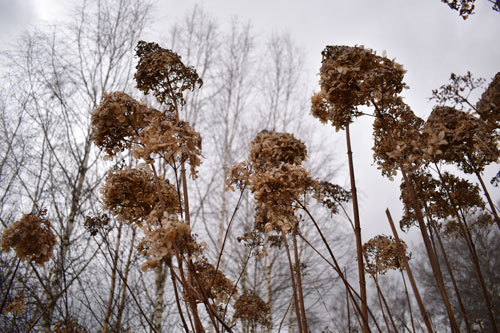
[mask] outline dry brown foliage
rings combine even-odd
[[[52,257],[53,249],[57,242],[56,237],[52,231],[50,221],[45,217],[46,211],[42,211],[36,214],[26,214],[19,220],[11,224],[8,228],[3,231],[1,246],[3,252],[8,252],[12,249],[14,249],[18,258],[24,261],[28,261],[33,262],[38,265],[42,266]]]

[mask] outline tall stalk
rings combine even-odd
[[[397,230],[395,226],[391,215],[389,209],[386,209],[386,214],[392,231],[398,247],[402,253],[401,253],[400,257],[402,260],[403,267],[404,267],[410,280],[410,282],[422,316],[427,329],[429,333],[432,333],[433,331],[432,325],[427,311],[426,310],[421,297],[413,275],[412,271],[405,253],[402,252],[403,247],[402,247],[400,239]]]
[[[362,324],[363,333],[369,332],[368,323],[367,297],[366,290],[366,283],[364,269],[364,265],[362,249],[361,228],[360,224],[358,200],[355,179],[354,169],[351,146],[349,124],[347,124],[345,132],[346,134],[346,141],[348,160],[350,179],[353,208],[354,219],[357,254],[358,270],[360,290],[361,300],[361,314],[363,318],[363,326]]]

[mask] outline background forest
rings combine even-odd
[[[405,83],[407,74],[395,52],[356,40],[322,48],[312,65],[308,54],[291,33],[257,33],[251,22],[235,17],[222,22],[205,7],[196,4],[160,29],[162,4],[130,0],[97,0],[72,3],[66,17],[49,25],[36,25],[3,47],[0,94],[0,212],[2,239],[0,260],[0,330],[7,332],[41,331],[46,332],[278,332],[405,332],[436,331],[497,332],[500,324],[499,219],[497,211],[500,102],[499,49],[492,46],[485,72],[467,72],[467,63],[434,86],[426,86],[427,95],[413,94]],[[473,1],[438,3],[433,5],[466,27],[475,18]],[[496,2],[485,1],[477,5],[483,11],[500,19]],[[486,32],[467,47],[486,42],[493,33]],[[418,106],[428,111],[412,112],[413,100]],[[372,173],[389,185],[379,185]]]

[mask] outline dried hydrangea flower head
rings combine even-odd
[[[477,111],[480,115],[481,119],[486,122],[489,126],[495,129],[500,128],[500,72],[497,73],[488,87],[483,93],[477,105]]]
[[[147,94],[151,91],[159,102],[167,104],[167,109],[172,110],[177,105],[185,105],[185,100],[183,94],[185,90],[193,90],[197,86],[202,86],[202,81],[193,67],[189,67],[183,64],[180,56],[170,50],[162,48],[157,43],[148,43],[144,41],[139,41],[136,49],[136,55],[139,59],[136,69],[135,79],[137,83],[137,88]]]
[[[460,16],[465,20],[472,14],[475,8],[475,0],[440,0],[443,2],[447,4],[451,9],[456,10],[458,11]]]
[[[382,174],[390,178],[396,175],[398,168],[402,167],[409,172],[417,169],[422,165],[421,136],[421,131],[424,121],[415,115],[409,106],[403,102],[401,98],[399,97],[393,99],[385,110],[384,123],[378,116],[373,123],[374,135],[374,145],[372,149],[374,152],[374,159],[381,170]]]
[[[377,235],[363,245],[363,250],[366,260],[365,266],[367,272],[373,275],[386,273],[391,269],[402,269],[401,262],[402,261],[401,256],[406,254],[407,245],[402,240],[400,245],[402,248],[398,247],[397,243],[391,236]]]
[[[447,106],[438,106],[433,109],[424,126],[423,131],[424,142],[425,146],[424,151],[426,158],[432,162],[443,161],[449,163],[456,163],[459,168],[466,173],[474,173],[475,168],[481,172],[486,165],[497,161],[500,155],[496,138],[488,128],[483,121],[469,114]]]
[[[187,122],[179,121],[174,118],[163,115],[157,115],[151,119],[151,124],[140,133],[140,141],[141,145],[136,145],[133,149],[133,155],[137,158],[142,158],[147,161],[152,161],[155,155],[161,155],[171,166],[179,165],[187,161],[190,165],[191,176],[195,178],[197,173],[196,169],[201,163],[201,149],[202,139],[199,133],[194,130]]]
[[[413,172],[412,177],[417,196],[425,203],[424,210],[429,217],[436,221],[441,221],[451,217],[455,217],[456,211],[460,209],[466,214],[472,213],[484,209],[485,204],[481,197],[479,187],[466,180],[446,172],[442,174],[442,181],[433,178],[431,174],[427,172]],[[411,200],[409,192],[406,188],[406,184],[403,180],[401,184],[401,197],[404,207],[403,217],[400,223],[403,229],[408,229],[413,225],[416,220],[416,216],[412,207]]]
[[[250,145],[249,161],[254,169],[260,169],[272,166],[276,166],[282,163],[293,164],[299,165],[307,158],[307,149],[304,143],[293,136],[293,134],[287,133],[282,133],[264,130],[257,134],[257,135],[252,141]]]
[[[140,266],[143,271],[154,268],[163,260],[168,260],[173,256],[177,254],[188,254],[191,256],[195,256],[202,252],[202,247],[196,241],[191,233],[191,229],[188,224],[180,220],[177,215],[164,212],[161,218],[160,224],[148,224],[142,227],[145,235],[138,245],[139,252],[147,258],[146,262]]]
[[[116,92],[109,94],[105,94],[99,106],[91,112],[92,141],[99,147],[105,151],[108,156],[113,156],[122,151],[131,147],[136,140],[137,136],[143,128],[147,126],[149,122],[148,119],[155,111],[140,103],[123,92]]]
[[[56,237],[51,228],[50,220],[45,217],[47,211],[43,210],[36,214],[26,214],[19,220],[9,225],[9,227],[3,231],[1,246],[3,252],[7,252],[14,249],[18,258],[24,261],[29,261],[42,266],[52,257],[53,247],[57,244]]]
[[[336,214],[340,205],[351,200],[352,196],[351,192],[346,190],[340,186],[335,184],[330,183],[326,181],[322,181],[320,182],[316,182],[312,185],[314,190],[313,197],[330,210],[331,214]]]
[[[193,263],[194,269],[196,274],[195,283],[195,289],[199,292],[200,296],[204,294],[207,298],[213,299],[220,303],[228,301],[234,289],[233,284],[220,269],[220,268],[216,271],[214,266],[208,262],[206,258],[202,257]],[[202,302],[201,297],[198,301]]]
[[[307,155],[307,150],[305,145],[291,134],[271,131],[262,131],[255,137],[250,146],[249,162],[239,163],[231,170],[230,176],[226,181],[227,188],[234,189],[233,185],[243,188],[249,186],[256,200],[257,215],[256,220],[256,229],[268,232],[272,231],[287,232],[293,229],[298,221],[293,214],[297,209],[296,203],[305,193],[311,189],[314,183],[306,169],[300,165]]]
[[[360,116],[359,106],[368,104],[373,100],[383,109],[386,102],[402,91],[405,86],[403,79],[405,71],[401,65],[385,57],[377,56],[373,50],[359,46],[327,46],[322,53],[322,64],[320,70],[320,80],[321,92],[314,95],[312,99],[312,114],[324,123],[330,121],[336,130],[344,129],[346,125],[352,122],[354,117]]]
[[[265,229],[268,232],[273,230],[285,232],[288,232],[296,226],[296,220],[294,213],[298,208],[296,201],[301,199],[301,197],[311,189],[314,183],[306,169],[299,165],[285,163],[281,163],[278,167],[271,168],[260,172],[257,172],[251,176],[251,190],[255,198],[257,207],[261,206],[266,208],[267,217],[270,222],[266,224]]]
[[[265,327],[271,327],[270,314],[270,306],[265,302],[253,291],[249,290],[245,290],[245,292],[241,296],[236,299],[234,306],[235,312],[233,316],[233,322],[239,319],[247,323],[255,324],[259,324]]]
[[[122,169],[115,168],[108,171],[104,184],[101,189],[101,195],[104,207],[120,220],[130,223],[139,222],[147,217],[153,210],[156,206],[160,206],[160,201],[153,174],[145,169],[126,168]],[[165,208],[170,213],[177,213],[179,210],[179,203],[177,193],[175,187],[166,180],[159,180],[161,192]]]

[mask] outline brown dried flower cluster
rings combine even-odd
[[[84,227],[88,230],[92,237],[93,236],[97,235],[97,234],[99,230],[101,230],[105,231],[109,230],[110,226],[109,223],[110,219],[108,215],[103,213],[103,214],[92,217],[87,215],[84,223]]]
[[[335,184],[332,184],[326,181],[319,182],[315,182],[313,186],[314,190],[313,197],[330,210],[332,214],[336,214],[338,212],[338,208],[342,203],[347,202],[351,200],[352,196],[351,192],[346,190],[340,186]]]
[[[142,129],[148,125],[150,116],[155,113],[155,110],[151,109],[137,101],[123,92],[116,92],[109,94],[105,94],[102,101],[97,108],[91,111],[92,139],[96,145],[105,151],[107,155],[112,156],[131,147]]]
[[[271,327],[270,314],[270,306],[265,302],[254,292],[250,290],[246,290],[241,296],[236,299],[234,306],[235,312],[233,316],[233,322],[239,319],[246,322],[251,323],[259,324],[266,327]]]
[[[79,323],[76,319],[71,319],[70,317],[70,319],[57,322],[52,329],[52,333],[88,333],[89,331]]]
[[[202,249],[201,245],[197,243],[192,235],[190,226],[186,223],[180,220],[177,215],[164,212],[159,225],[150,223],[142,228],[145,235],[138,245],[139,252],[147,258],[146,262],[140,266],[143,271],[157,267],[160,261],[170,259],[173,255],[180,254],[187,254],[194,256],[201,253]]]
[[[19,220],[11,224],[8,228],[3,231],[1,246],[3,252],[8,252],[12,249],[14,249],[18,258],[22,260],[26,260],[42,266],[52,257],[53,247],[57,244],[56,237],[51,228],[50,220],[45,217],[46,211],[42,211],[37,214],[26,214]]]
[[[496,129],[500,128],[500,72],[497,73],[488,87],[483,93],[482,96],[477,105],[477,111],[480,115],[481,119],[492,128]]]
[[[216,273],[216,271],[214,266],[208,262],[206,258],[201,258],[193,263],[196,274],[195,281],[195,289],[197,289],[199,294],[215,300],[220,303],[228,301],[234,289],[233,284],[219,268]],[[200,284],[202,288],[198,288]]]
[[[401,98],[398,97],[393,99],[384,111],[383,120],[378,116],[373,123],[374,135],[374,145],[372,149],[374,152],[374,159],[381,170],[382,174],[390,178],[396,175],[398,169],[401,167],[408,171],[412,171],[422,166],[421,136],[420,132],[423,126],[424,121],[415,115],[409,106],[403,102]]]
[[[437,106],[433,110],[426,122],[423,129],[423,134],[425,146],[424,151],[426,158],[432,162],[443,161],[450,163],[456,163],[459,168],[466,173],[474,173],[474,170],[482,171],[486,165],[498,160],[500,153],[496,139],[483,121],[467,113],[445,106]]]
[[[336,130],[344,129],[346,125],[352,122],[354,117],[359,116],[358,106],[369,104],[372,100],[381,106],[385,105],[394,96],[401,92],[405,85],[403,79],[405,71],[401,65],[385,57],[377,56],[373,50],[359,46],[327,46],[322,53],[322,65],[320,69],[320,79],[321,91],[312,97],[312,114],[324,123],[330,121]]]
[[[105,182],[101,189],[101,194],[104,205],[104,209],[108,209],[113,215],[122,221],[130,223],[139,222],[147,217],[152,212],[155,207],[160,206],[160,200],[154,178],[152,174],[144,169],[137,169],[129,168],[119,169],[115,168],[108,171]],[[175,187],[166,180],[159,180],[162,197],[166,210],[170,213],[175,213],[179,211],[179,203],[177,193]]]
[[[183,64],[180,56],[170,50],[162,48],[157,43],[148,43],[143,41],[139,41],[136,50],[136,54],[139,59],[136,69],[135,77],[137,84],[137,88],[147,94],[152,91],[157,100],[161,103],[165,103],[169,110],[173,110],[177,104],[182,105],[186,104],[182,93],[186,90],[192,90],[197,86],[202,86],[202,81],[193,67],[189,67]]]
[[[363,251],[366,259],[365,268],[367,272],[373,275],[386,273],[391,269],[402,269],[401,262],[402,261],[401,256],[406,254],[407,245],[402,240],[401,243],[402,250],[396,243],[392,236],[378,235],[363,244]]]
[[[15,315],[19,315],[26,312],[26,300],[22,295],[18,295],[14,297],[13,297],[9,304],[4,308],[3,313],[12,313]]]
[[[150,125],[144,129],[140,135],[140,139],[141,145],[134,146],[133,151],[133,155],[137,158],[142,158],[147,161],[151,161],[154,153],[160,155],[169,163],[173,166],[188,161],[190,165],[191,176],[196,178],[196,169],[201,163],[201,146],[202,140],[200,134],[193,129],[187,122],[181,121],[177,121],[171,117],[162,116],[155,116],[151,121]]]
[[[456,10],[458,11],[460,16],[465,20],[473,13],[475,6],[475,0],[440,0],[443,2],[447,4],[451,9]]]
[[[294,137],[293,134],[263,130],[258,134],[251,143],[250,148],[249,161],[254,169],[264,169],[269,167],[276,166],[282,163],[293,164],[299,165],[307,158],[307,149],[304,143]]]
[[[307,191],[311,190],[315,182],[300,164],[305,160],[307,153],[305,145],[291,134],[271,131],[262,131],[255,137],[250,146],[249,162],[238,163],[232,170],[226,182],[228,189],[234,189],[233,184],[240,188],[249,186],[256,200],[256,219],[255,226],[257,230],[269,232],[274,231],[287,232],[295,228],[297,221],[293,213],[298,209],[296,203]]]
[[[424,211],[428,217],[436,221],[444,220],[450,217],[455,217],[456,213],[461,210],[465,213],[472,213],[478,210],[484,210],[485,204],[481,197],[479,187],[466,180],[446,172],[442,174],[442,182],[432,177],[431,173],[425,172],[415,172],[411,176],[417,196],[424,204]],[[414,211],[411,204],[411,200],[409,192],[406,188],[406,183],[402,181],[401,188],[401,199],[404,205],[404,212],[403,217],[400,223],[404,229],[409,229],[416,219]]]

